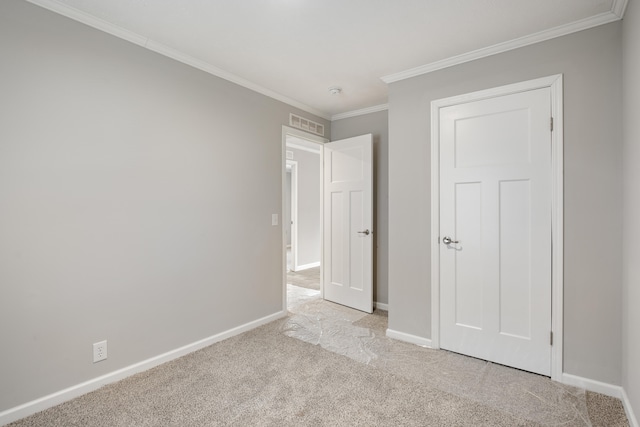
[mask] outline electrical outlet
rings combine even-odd
[[[107,341],[106,340],[93,344],[93,361],[94,363],[107,359]]]

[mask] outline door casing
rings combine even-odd
[[[290,235],[292,260],[291,271],[296,271],[298,267],[298,162],[293,160],[286,160],[286,166],[291,168],[291,189],[290,187],[291,207],[290,215],[288,218],[283,214],[283,220],[287,219],[291,222],[290,227],[291,231]],[[286,234],[286,224],[282,223],[285,230],[285,236]]]
[[[552,271],[551,284],[552,288],[551,327],[553,335],[553,343],[551,353],[551,380],[561,381],[563,369],[562,363],[563,355],[563,77],[561,74],[442,99],[432,101],[431,106],[431,277],[431,346],[439,349],[440,333],[440,224],[440,173],[439,156],[440,136],[440,109],[449,106],[543,88],[549,88],[551,93],[551,113],[553,118],[551,174],[551,189]]]
[[[323,144],[329,142],[328,139],[308,133],[298,129],[283,125],[282,128],[282,134],[281,157],[282,161],[281,168],[281,194],[284,195],[286,190],[286,167],[287,161],[286,157],[287,143],[287,136],[293,136],[317,145],[319,149],[320,160],[320,164],[323,165]],[[282,227],[282,246],[281,250],[282,258],[281,262],[283,275],[282,276],[282,311],[287,313],[287,274],[286,247],[287,243],[285,227]],[[320,181],[320,201],[322,206],[323,191],[322,168],[320,168],[320,175],[318,178]],[[285,212],[286,208],[286,201],[283,195],[281,202],[281,212]],[[323,281],[322,268],[321,271],[321,297],[324,298],[324,291],[322,285]],[[322,238],[321,241],[321,266],[323,263],[323,255]],[[320,223],[322,228],[323,220],[323,213],[321,208],[320,217]]]

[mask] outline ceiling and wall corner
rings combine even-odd
[[[382,77],[382,80],[386,83],[391,83],[457,65],[530,45],[602,25],[622,19],[629,0],[613,0],[610,10],[601,13],[575,22],[569,23],[518,38],[493,45],[438,61],[398,73]]]
[[[77,0],[26,0],[33,3],[116,36],[326,119],[339,119],[379,111],[387,102],[387,83],[503,52],[621,19],[629,0],[539,0],[535,2],[502,0],[479,2],[464,0],[441,2],[433,0],[405,0],[399,5],[394,2],[375,4],[361,0],[350,2],[330,0],[319,3],[253,0],[241,2],[172,2],[167,0],[148,2]],[[331,96],[327,90],[335,85],[343,89],[339,95]],[[430,43],[432,39],[446,42]],[[416,45],[416,40],[426,41]]]
[[[338,114],[331,116],[331,122],[335,121],[353,117],[362,116],[369,114],[376,113],[382,111],[388,111],[388,103],[361,109]]]

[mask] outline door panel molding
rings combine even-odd
[[[561,74],[432,101],[431,108],[431,269],[431,347],[440,349],[440,195],[440,110],[445,107],[538,89],[549,88],[551,95],[551,114],[553,118],[553,131],[551,135],[552,148],[551,175],[551,230],[552,260],[551,328],[553,335],[553,345],[551,351],[551,379],[558,381],[562,381],[563,369],[562,363],[563,353],[563,76]]]
[[[372,234],[373,218],[373,150],[372,134],[367,134],[332,142],[324,146],[324,186],[323,267],[323,286],[325,299],[369,313],[373,312],[373,238]]]

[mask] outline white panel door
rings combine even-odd
[[[545,88],[447,107],[440,110],[440,253],[441,295],[440,344],[442,348],[548,376],[551,371],[551,126],[551,97],[549,88]]]
[[[323,286],[325,299],[369,313],[373,312],[372,257],[373,253],[372,206],[372,138],[370,134],[332,142],[324,145],[323,204],[324,237],[323,244]]]

